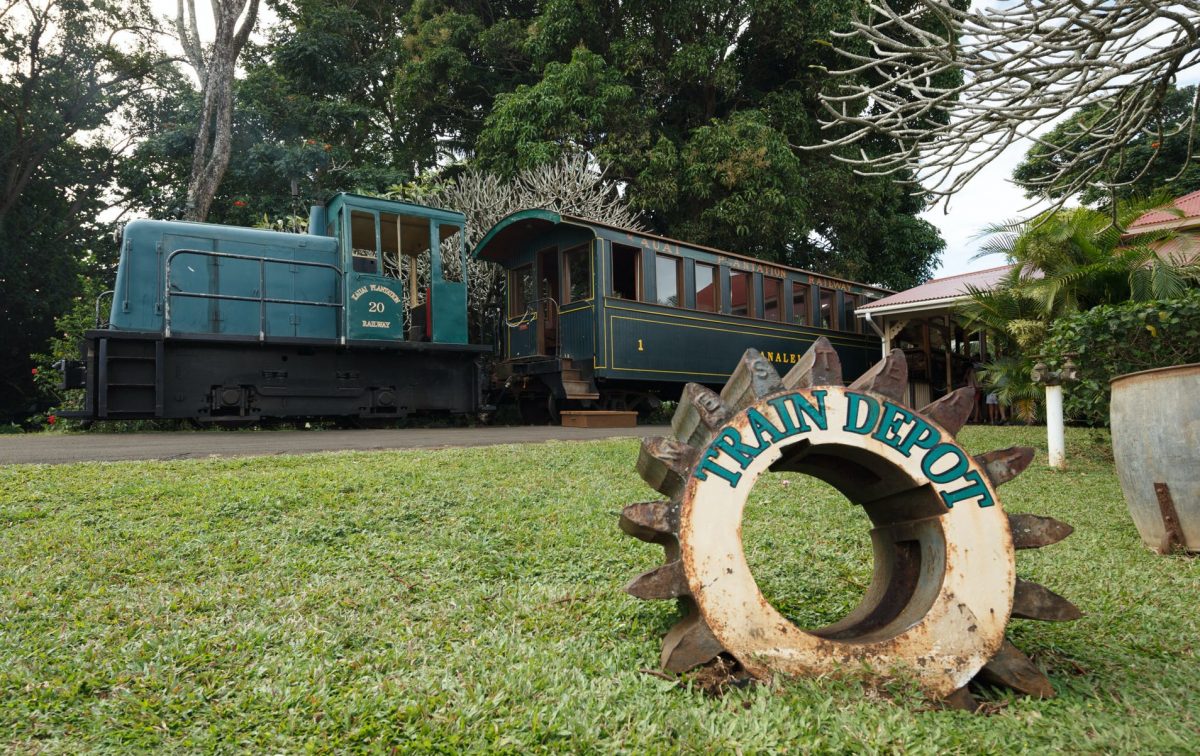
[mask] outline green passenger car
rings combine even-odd
[[[880,357],[880,338],[864,329],[854,313],[863,304],[891,293],[887,290],[688,243],[606,225],[541,209],[516,212],[494,226],[473,250],[476,258],[501,264],[507,274],[505,311],[498,334],[500,358],[495,377],[530,416],[545,416],[567,407],[650,410],[662,399],[676,399],[686,381],[720,387],[746,348],[755,347],[785,372],[819,336],[826,336],[836,347],[848,380],[858,376]]]

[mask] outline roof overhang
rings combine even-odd
[[[523,247],[525,242],[553,226],[561,224],[579,225],[570,218],[553,211],[544,209],[528,209],[515,212],[497,222],[476,245],[472,253],[476,259],[502,263],[517,250]]]
[[[969,297],[968,293],[949,297],[873,307],[856,308],[855,313],[857,317],[864,317],[869,314],[873,317],[880,315],[888,315],[926,312],[951,308]]]

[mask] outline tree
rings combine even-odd
[[[397,79],[397,98],[410,104],[411,133],[422,133],[430,150],[424,164],[452,155],[508,177],[522,169],[583,150],[620,186],[629,204],[658,233],[894,287],[906,287],[927,278],[944,245],[933,227],[916,217],[925,204],[885,178],[862,178],[827,155],[800,150],[818,138],[819,93],[825,82],[816,67],[834,62],[831,50],[821,43],[833,28],[846,25],[857,0],[689,0],[673,3],[554,2],[504,4],[509,13],[502,21],[478,3],[422,3],[409,14],[408,60]]]
[[[1114,196],[1118,201],[1128,201],[1140,196],[1148,196],[1161,190],[1178,197],[1200,189],[1200,162],[1191,159],[1192,146],[1200,135],[1200,124],[1193,123],[1186,129],[1196,91],[1194,86],[1181,89],[1171,87],[1164,105],[1162,119],[1168,126],[1165,137],[1142,133],[1135,135],[1124,147],[1117,161],[1106,166],[1099,165],[1097,157],[1085,160],[1080,167],[1066,173],[1058,184],[1045,184],[1043,178],[1059,173],[1064,159],[1060,150],[1078,139],[1078,149],[1087,153],[1091,146],[1086,135],[1104,111],[1100,105],[1092,105],[1082,108],[1041,138],[1030,150],[1014,171],[1013,180],[1024,189],[1028,198],[1042,197],[1054,200],[1064,199],[1079,171],[1097,168],[1110,180],[1110,187],[1091,183],[1078,194],[1078,201],[1092,206],[1109,207]]]
[[[237,60],[256,22],[259,0],[210,0],[216,27],[213,42],[207,46],[202,45],[198,31],[194,0],[177,0],[176,31],[189,63],[199,79],[202,101],[188,187],[186,217],[190,220],[202,221],[207,218],[212,200],[228,166],[231,152],[234,84]]]
[[[821,97],[827,113],[825,148],[866,147],[859,155],[842,155],[861,175],[892,175],[943,197],[959,190],[1012,143],[1029,137],[1055,157],[1043,175],[1026,177],[1026,184],[1047,188],[1063,199],[1092,186],[1109,190],[1128,185],[1160,155],[1156,148],[1131,166],[1133,171],[1111,170],[1131,142],[1144,136],[1160,143],[1177,134],[1190,134],[1196,121],[1196,97],[1181,120],[1170,116],[1170,89],[1178,75],[1200,63],[1200,0],[1153,2],[1141,0],[1023,0],[967,10],[951,0],[875,1],[839,40],[842,62],[834,72],[840,86]],[[1075,108],[1090,108],[1089,118],[1077,121],[1056,144],[1040,138],[1039,131]],[[950,71],[964,74],[957,84],[947,86],[941,78]],[[895,145],[880,152],[872,149],[881,137]],[[1191,157],[1190,139],[1185,164]]]
[[[167,62],[154,43],[155,21],[147,5],[138,1],[104,4],[67,0],[19,3],[10,0],[0,4],[0,120],[0,334],[0,416],[22,420],[36,405],[29,353],[42,349],[54,330],[54,317],[66,309],[76,292],[81,270],[102,270],[112,263],[115,250],[100,213],[121,199],[113,194],[113,181],[127,146],[140,132],[132,113],[145,99]],[[118,135],[112,127],[117,120],[132,123],[127,133]]]

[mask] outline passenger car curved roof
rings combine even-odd
[[[507,245],[524,241],[550,226],[564,224],[593,229],[599,228],[631,238],[641,238],[736,259],[752,264],[769,265],[790,271],[814,276],[874,290],[884,294],[891,294],[890,290],[864,283],[795,267],[780,263],[641,231],[590,220],[545,209],[528,209],[515,212],[497,222],[476,245],[472,253],[476,259],[500,262],[507,256]],[[500,245],[495,249],[490,249],[494,245]]]

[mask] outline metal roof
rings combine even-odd
[[[961,298],[966,295],[969,287],[985,290],[995,287],[1003,277],[1012,269],[1014,265],[1009,264],[979,271],[975,271],[931,280],[925,283],[875,301],[858,308],[858,312],[874,310],[887,307]]]
[[[1177,198],[1171,202],[1169,208],[1151,211],[1141,216],[1129,226],[1128,230],[1147,230],[1151,227],[1161,224],[1169,224],[1173,226],[1188,226],[1195,225],[1200,219],[1200,190]]]

